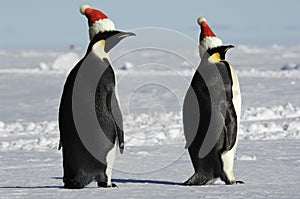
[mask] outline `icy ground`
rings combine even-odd
[[[183,187],[179,185],[193,174],[193,170],[188,153],[184,148],[185,143],[182,130],[181,107],[183,98],[194,70],[190,63],[173,55],[149,50],[139,54],[139,59],[133,54],[115,61],[115,65],[119,84],[118,88],[124,120],[126,146],[124,155],[117,156],[113,174],[114,182],[120,187],[112,189],[98,189],[95,182],[81,190],[70,190],[62,189],[62,164],[61,151],[57,151],[59,133],[57,125],[57,110],[63,84],[69,68],[82,56],[83,52],[79,50],[71,52],[47,51],[42,52],[32,51],[0,51],[0,193],[0,198],[120,198],[271,198],[299,198],[300,162],[300,46],[288,47],[275,45],[263,48],[244,46],[238,46],[230,52],[228,58],[234,65],[239,75],[243,100],[242,116],[240,138],[235,164],[236,179],[246,182],[242,185],[226,186],[219,180],[215,185],[200,187]],[[189,51],[189,60],[198,61],[198,53]]]

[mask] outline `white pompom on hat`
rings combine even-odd
[[[88,18],[89,32],[89,36],[91,41],[94,37],[94,36],[100,32],[111,31],[115,30],[115,26],[114,24],[105,14],[98,10],[94,9],[93,9],[89,6],[90,5],[84,4],[80,6],[80,13],[84,15]]]
[[[216,36],[207,23],[206,19],[203,17],[199,17],[197,21],[201,28],[200,39],[199,37],[200,45],[200,56],[201,58],[208,49],[220,46],[222,46],[222,40]]]

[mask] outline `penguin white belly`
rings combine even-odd
[[[115,159],[117,147],[118,145],[118,138],[116,138],[114,146],[111,150],[107,153],[106,160],[107,165],[105,173],[107,177],[107,186],[111,186],[112,185],[111,181],[112,171]],[[94,44],[93,49],[94,53],[101,59],[103,60],[105,57],[111,64],[109,56],[104,50],[105,42],[106,41],[102,40]],[[117,87],[116,75],[114,73],[115,77],[115,93],[117,100],[118,104],[119,102],[119,98],[118,94]]]
[[[232,79],[232,88],[233,98],[232,100],[236,114],[237,118],[237,131],[236,140],[234,145],[232,149],[223,153],[221,156],[221,157],[223,164],[223,169],[227,176],[230,181],[235,181],[235,178],[233,170],[234,158],[235,155],[238,142],[239,129],[241,110],[241,97],[239,83],[238,78],[231,64],[229,63]]]
[[[116,152],[118,144],[118,138],[116,138],[114,147],[109,151],[106,157],[107,168],[106,169],[105,173],[107,177],[107,185],[109,186],[113,185],[111,184],[111,180],[113,165],[115,160]]]

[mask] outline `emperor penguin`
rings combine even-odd
[[[233,168],[234,164],[234,158],[238,142],[238,134],[241,110],[241,99],[240,88],[238,78],[233,67],[225,58],[226,52],[234,46],[230,45],[223,45],[221,39],[217,38],[206,22],[206,18],[201,17],[197,20],[201,27],[200,44],[200,52],[201,62],[193,77],[185,97],[183,107],[183,116],[184,132],[187,143],[186,143],[195,172],[183,185],[206,185],[213,184],[218,177],[228,185],[239,183],[244,183],[241,181],[236,181]]]
[[[116,87],[116,79],[115,74],[110,62],[109,51],[120,41],[124,38],[135,35],[134,33],[117,31],[112,21],[104,14],[98,10],[93,9],[87,5],[82,5],[79,11],[88,18],[89,22],[90,43],[84,56],[70,72],[64,85],[59,109],[60,148],[62,148],[63,162],[63,177],[64,187],[74,189],[84,187],[94,180],[96,181],[99,187],[115,187],[116,185],[111,182],[112,168],[114,163],[117,146],[123,154],[124,146],[124,137],[122,116],[119,105]]]

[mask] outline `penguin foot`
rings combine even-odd
[[[64,184],[64,188],[69,189],[81,189],[85,187],[85,185],[81,183],[74,181],[76,182],[68,182]]]
[[[105,182],[97,182],[98,186],[98,187],[105,188],[111,188],[118,187],[116,184],[112,183],[110,184],[112,185],[109,185]]]
[[[246,184],[242,181],[236,181],[236,184]]]
[[[244,184],[244,182],[242,181],[230,181],[226,182],[225,180],[225,184],[228,185],[240,184]]]
[[[197,186],[206,185],[210,185],[214,183],[215,181],[215,179],[214,178],[210,178],[206,176],[200,176],[200,175],[195,173],[195,174],[182,184],[184,186],[188,186],[199,185]]]
[[[72,179],[68,179],[64,177],[63,180],[64,184],[64,188],[71,189],[81,189],[83,188],[91,182],[93,180],[90,177],[81,175],[80,175],[76,176],[76,177]]]

